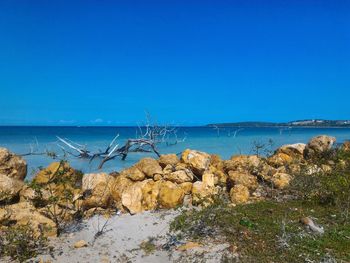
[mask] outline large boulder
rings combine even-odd
[[[210,164],[218,170],[219,170],[223,171],[224,169],[224,162],[220,156],[215,154],[212,154],[211,157],[211,162]]]
[[[233,184],[234,185],[238,185],[238,184],[246,186],[247,188],[251,190],[255,190],[258,186],[258,184],[257,177],[248,173],[244,172],[229,171],[228,176],[229,174],[229,179]]]
[[[34,176],[33,181],[34,183],[42,185],[47,184],[57,175],[55,174],[61,173],[65,168],[65,164],[63,165],[62,166],[60,162],[54,162],[50,164],[49,163],[48,167],[42,169]]]
[[[52,163],[47,167],[41,170],[37,173],[33,179],[33,182],[40,185],[44,185],[52,183],[63,183],[63,182],[70,185],[71,186],[76,188],[80,188],[82,181],[82,173],[76,171],[70,166],[68,162],[60,161],[62,162],[54,162]]]
[[[242,204],[248,202],[250,195],[249,190],[246,186],[239,184],[237,185],[235,185],[232,189],[231,187],[230,194],[231,202],[234,204]]]
[[[24,184],[23,181],[26,175],[27,171],[27,167],[26,163],[24,159],[12,153],[5,148],[0,148],[0,203],[8,203],[18,198],[20,192]]]
[[[169,181],[153,181],[152,179],[148,179],[141,182],[137,182],[131,185],[124,190],[122,194],[122,203],[125,208],[132,214],[133,214],[149,210],[154,210],[158,208],[173,208],[181,204],[183,200],[185,192],[187,191],[190,186],[187,182],[180,185],[175,184]]]
[[[62,161],[52,163],[47,167],[39,171],[35,176],[30,184],[24,187],[20,193],[20,197],[21,201],[29,201],[37,208],[49,205],[56,205],[69,206],[73,210],[75,206],[75,201],[81,197],[81,187],[83,174],[79,171],[77,171],[71,167],[67,162]]]
[[[264,161],[262,161],[258,167],[252,173],[262,179],[266,181],[269,181],[273,175],[279,171],[280,169],[284,170],[285,168],[284,166],[278,167],[278,169],[275,168]]]
[[[212,165],[210,165],[208,171],[214,175],[215,185],[218,185],[225,186],[227,182],[228,176],[224,171],[223,168],[218,168]]]
[[[319,155],[330,150],[335,142],[336,142],[336,138],[330,136],[322,135],[313,138],[309,141],[305,148],[304,153],[304,157],[307,159],[317,158]]]
[[[192,171],[190,166],[184,163],[179,163],[175,165],[170,165],[170,164],[164,167],[163,171],[164,177],[166,174],[170,174],[177,171],[183,171],[192,175],[193,177],[194,175]]]
[[[239,155],[237,156],[233,156],[230,160],[224,161],[224,168],[226,172],[232,171],[241,173],[245,173],[253,175],[268,181],[275,172],[276,174],[276,169],[269,165],[266,161],[266,160],[258,156],[254,155]]]
[[[75,203],[75,205],[69,204],[63,205],[65,204],[53,204],[45,205],[47,206],[41,208],[37,208],[38,213],[39,212],[46,217],[56,222],[63,223],[67,223],[72,221],[73,219],[81,216],[80,211],[77,210],[82,207],[78,205],[81,204],[80,200]]]
[[[205,171],[202,177],[202,180],[203,184],[210,187],[214,187],[215,185],[215,176],[214,174],[209,172],[210,171],[206,171],[206,173]]]
[[[146,180],[141,182],[137,182],[131,185],[123,191],[122,196],[122,202],[123,206],[127,208],[130,213],[133,214],[138,213],[144,211],[144,210],[142,206],[143,193],[142,188],[146,185],[148,180]]]
[[[25,177],[27,173],[27,165],[24,159],[23,158],[12,153],[7,149],[5,148],[0,148],[0,174],[2,174],[15,179],[20,180],[24,180]]]
[[[21,190],[24,184],[23,181],[13,178],[7,176],[3,174],[0,174],[0,203],[5,202],[10,202],[18,197]]]
[[[176,166],[175,165],[180,161],[176,154],[167,154],[165,155],[161,155],[158,161],[159,163],[163,168],[167,166],[168,165]]]
[[[282,153],[287,155],[294,159],[296,159],[303,158],[304,152],[306,145],[307,144],[301,143],[295,143],[297,144],[292,144],[284,145],[277,149],[276,152],[277,153]]]
[[[111,187],[111,195],[114,202],[117,207],[117,208],[122,209],[122,193],[129,187],[134,183],[131,179],[127,178],[126,176],[121,174],[121,175],[116,176]]]
[[[94,174],[93,173],[89,174],[84,174],[82,182],[82,188],[84,199],[83,206],[86,208],[93,208],[98,207],[107,208],[111,203],[112,199],[111,190],[114,184],[114,177],[105,173],[98,173]]]
[[[187,195],[191,194],[193,184],[190,182],[185,182],[178,185],[183,189],[183,190],[186,196]]]
[[[202,205],[206,206],[212,203],[213,202],[213,198],[218,192],[217,188],[215,186],[215,179],[213,174],[211,173],[207,173],[207,172],[203,174],[203,176],[202,181],[198,181],[194,183],[193,182],[192,191],[192,200],[193,204],[198,205]]]
[[[125,177],[134,181],[140,181],[144,180],[146,176],[140,169],[135,166],[133,166],[131,167],[126,169],[120,172],[120,176]]]
[[[184,196],[185,194],[183,188],[174,183],[173,183],[169,181],[161,181],[160,185],[159,186],[159,195],[158,199],[159,205],[162,208],[174,208],[182,204],[183,202]]]
[[[30,202],[35,203],[38,198],[42,199],[46,204],[47,202],[45,201],[49,200],[50,196],[52,196],[50,191],[48,189],[42,188],[39,190],[40,189],[34,189],[29,185],[24,185],[19,194],[20,198],[20,202]]]
[[[215,180],[215,185],[217,185],[217,184],[222,186],[226,185],[227,181],[227,175],[225,172],[224,166],[224,162],[219,155],[213,154],[211,156],[211,162],[209,167],[209,171],[213,174],[214,174]]]
[[[162,168],[159,164],[158,161],[152,158],[144,158],[140,160],[135,166],[139,169],[148,177],[152,178],[156,175],[163,174]]]
[[[35,236],[38,237],[42,235],[48,237],[57,236],[57,228],[55,222],[38,212],[36,208],[27,202],[21,202],[16,204],[10,205],[0,209],[0,224],[6,226],[7,224],[14,225],[12,224],[21,225],[28,225],[33,231]]]
[[[286,166],[292,163],[293,161],[293,157],[285,153],[281,152],[278,152],[273,155],[267,158],[267,163],[272,166],[276,168],[283,166]]]
[[[164,175],[164,179],[176,183],[180,184],[186,182],[192,182],[194,178],[194,176],[191,170],[187,169],[183,169],[185,170],[180,170],[169,173]]]
[[[182,153],[181,159],[185,164],[189,165],[192,171],[197,175],[201,176],[209,167],[211,160],[211,156],[208,154],[203,152],[187,149]]]
[[[184,169],[179,169],[175,168],[178,166],[168,165],[164,167],[163,172],[164,176],[167,174],[169,174],[179,170],[185,170],[188,168],[184,167]]]
[[[143,210],[147,211],[148,210],[153,210],[157,209],[158,205],[158,200],[160,189],[161,181],[156,181],[156,182],[152,180],[149,180],[143,185],[142,190],[142,204]]]
[[[290,182],[292,178],[289,174],[283,173],[276,173],[272,178],[271,180],[274,186],[278,189],[283,189],[289,186]]]
[[[261,163],[261,158],[255,155],[239,155],[237,156],[232,156],[230,160],[224,161],[224,168],[227,172],[230,171],[236,171],[241,172],[257,170]]]

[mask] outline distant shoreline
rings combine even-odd
[[[242,128],[240,129],[249,128],[284,128],[288,129],[303,128],[318,128],[316,129],[325,128],[335,128],[340,129],[338,128],[349,129],[350,127],[350,126],[272,126],[237,126],[231,125],[233,126],[226,125],[228,126],[217,126],[217,127],[221,129],[226,128]],[[211,128],[213,128],[216,126],[209,125],[203,127]]]
[[[198,125],[185,125],[167,124],[165,123],[158,126],[163,126],[183,128],[248,128],[285,128],[289,129],[294,128],[350,128],[350,120],[335,120],[313,119],[306,119],[304,120],[298,120],[286,122],[272,122],[256,121],[234,122],[213,123]],[[147,127],[144,125],[140,126],[136,125],[53,125],[55,124],[49,125],[0,125],[0,129],[2,127],[14,128],[21,127],[39,127],[44,128],[51,127],[74,128],[127,128],[132,128]]]
[[[187,126],[178,126],[176,125],[172,127],[183,128],[215,128],[215,126],[221,129],[226,128],[243,128],[241,129],[248,128],[284,128],[288,129],[288,128],[292,129],[299,128],[315,128],[319,129],[324,128],[328,128],[326,129],[332,128],[341,129],[339,128],[346,129],[350,129],[350,125],[346,126],[341,126],[343,125],[337,126],[305,126],[299,125],[291,126],[287,126],[279,125],[281,126],[273,125],[264,125],[260,126],[252,125],[247,126],[229,125],[223,125],[207,124],[209,125]],[[3,128],[138,128],[139,126],[99,126],[85,125],[71,126],[51,125],[0,125],[0,129]]]
[[[52,125],[48,126],[38,125],[0,125],[0,129],[3,128],[139,128],[139,126],[56,126]],[[345,129],[350,129],[350,126],[252,126],[231,126],[227,125],[229,126],[219,126],[217,127],[221,129],[228,128],[242,128],[240,129],[249,128],[284,128],[288,129],[305,128],[315,128],[319,129],[324,128],[330,129],[328,128]],[[174,126],[172,127],[183,128],[210,128],[214,129],[214,126],[208,125],[203,125],[199,126]]]
[[[289,128],[299,128],[297,127],[304,128],[350,128],[350,120],[335,120],[313,119],[306,119],[304,120],[298,120],[287,122],[265,122],[255,121],[241,122],[223,123],[219,123],[209,124],[206,126],[215,128],[234,127],[240,128],[249,127],[266,127]]]

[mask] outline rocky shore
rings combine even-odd
[[[125,229],[120,231],[127,244],[138,242],[144,237],[167,227],[160,222],[159,215],[171,209],[182,207],[197,209],[209,206],[219,197],[227,198],[232,206],[257,202],[271,198],[271,191],[285,191],[297,175],[302,173],[310,176],[321,171],[332,171],[334,164],[331,160],[320,165],[318,159],[327,157],[337,139],[322,135],[312,139],[306,144],[298,143],[279,147],[271,156],[247,155],[232,156],[229,160],[222,160],[220,156],[189,149],[185,150],[180,156],[173,154],[162,155],[159,159],[147,158],[142,159],[133,166],[119,172],[108,173],[83,174],[73,168],[65,161],[55,162],[38,172],[31,182],[25,182],[27,171],[26,161],[4,148],[0,148],[0,232],[18,226],[27,226],[35,238],[43,237],[52,239],[52,245],[63,237],[70,238],[66,233],[67,228],[79,222],[88,222],[88,229],[101,216],[114,219],[108,222],[115,227],[121,228],[118,222],[123,222]],[[123,257],[122,253],[113,253],[106,262],[116,262]],[[149,231],[144,235],[141,228],[140,237],[136,228],[145,223],[149,225]],[[88,257],[80,262],[95,262],[102,259],[95,255],[90,261]],[[94,246],[90,243],[85,245],[86,235],[82,235],[82,243],[76,247]],[[350,151],[350,142],[346,142],[341,146],[344,151]],[[72,251],[79,251],[74,245],[73,239],[68,242]],[[173,218],[178,212],[171,210],[169,218]],[[96,232],[104,232],[103,226],[98,226]],[[159,262],[166,262],[166,257],[159,256]],[[118,238],[117,247],[123,246],[122,240]],[[141,261],[140,256],[135,256],[131,261]],[[74,234],[76,240],[79,236],[79,231]],[[69,260],[63,257],[61,252],[61,260]],[[75,252],[69,252],[71,258]],[[70,262],[79,262],[79,258]],[[158,216],[153,211],[160,211]],[[133,219],[138,218],[138,225]],[[130,229],[126,228],[130,221]],[[130,233],[129,241],[126,233]],[[108,248],[113,248],[110,242]],[[148,223],[147,215],[151,218]],[[139,214],[135,217],[129,216]]]

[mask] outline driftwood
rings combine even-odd
[[[118,157],[122,160],[126,159],[129,153],[134,152],[154,152],[159,158],[160,154],[156,146],[161,143],[166,143],[166,145],[173,145],[183,141],[186,139],[179,140],[177,136],[177,130],[175,127],[152,125],[150,125],[148,121],[145,126],[138,126],[136,134],[136,138],[131,138],[127,139],[123,146],[120,147],[116,142],[119,136],[119,134],[115,136],[105,150],[94,153],[88,150],[85,145],[81,145],[65,138],[57,137],[57,138],[61,144],[57,144],[64,152],[79,158],[83,158],[90,159],[90,162],[97,158],[102,159],[98,168],[101,169],[105,163]],[[169,140],[171,134],[175,138],[175,142],[170,143]]]
[[[185,137],[181,139],[178,139],[177,133],[177,129],[176,132],[175,130],[173,134],[175,139],[173,142],[172,142],[169,137],[168,137],[166,142],[165,142],[167,146],[172,146],[177,144],[181,142],[184,142],[186,139],[186,135],[185,133]]]
[[[129,153],[141,152],[145,153],[155,153],[159,158],[160,154],[157,145],[163,143],[167,146],[175,145],[186,140],[186,136],[180,140],[177,135],[178,130],[176,127],[164,125],[160,126],[155,124],[151,125],[149,116],[147,116],[147,121],[146,125],[140,126],[140,124],[136,130],[135,138],[128,138],[122,146],[121,146],[116,142],[119,137],[119,133],[114,137],[104,151],[98,150],[100,151],[94,152],[88,150],[87,146],[75,142],[66,138],[56,136],[57,140],[56,144],[63,152],[65,158],[68,154],[77,158],[87,159],[91,162],[97,158],[101,159],[98,169],[101,169],[105,163],[118,157],[122,160],[126,159]],[[39,155],[46,155],[54,159],[61,156],[56,153],[57,152],[47,150],[39,151],[39,143],[35,137],[35,144],[29,144],[30,152],[19,154],[20,156]]]
[[[216,125],[213,125],[213,130],[215,130],[217,134],[217,137],[220,137],[220,133],[221,129],[223,131],[225,131],[225,128],[222,128]],[[233,131],[233,137],[236,137],[238,133],[239,132],[245,129],[243,128],[239,128]],[[232,136],[232,132],[230,128],[227,133],[227,136],[230,137]]]
[[[236,137],[238,133],[239,132],[244,130],[244,128],[238,128],[238,129],[234,131],[234,133],[233,137]]]
[[[35,136],[35,144],[29,144],[29,147],[30,151],[25,153],[19,154],[17,155],[22,156],[28,156],[32,155],[39,156],[45,155],[54,159],[58,157],[58,156],[55,152],[47,150],[43,151],[39,151],[39,144],[37,139]]]
[[[77,151],[78,153],[79,154],[74,154],[69,151],[66,150],[65,147],[58,144],[58,146],[66,152],[76,157],[85,158],[90,158],[91,156],[91,155],[90,151],[87,150],[85,146],[81,145],[67,139],[64,139],[58,136],[56,136],[58,140],[71,149]]]
[[[215,125],[213,125],[213,129],[216,130],[217,134],[217,137],[220,137],[220,132],[221,128],[219,126]]]

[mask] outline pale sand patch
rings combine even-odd
[[[102,226],[106,220],[103,216],[95,216],[83,222],[82,229],[71,233],[63,234],[51,243],[55,247],[53,255],[42,255],[37,258],[45,262],[68,262],[72,263],[85,262],[161,262],[198,262],[198,259],[205,260],[200,262],[220,262],[221,257],[227,250],[228,244],[207,244],[201,247],[192,249],[188,251],[178,251],[175,246],[168,250],[161,248],[169,239],[169,224],[180,212],[173,209],[155,212],[146,212],[134,215],[124,214],[111,217],[108,221],[105,233],[96,240],[93,245],[94,236],[98,229],[98,225]],[[153,252],[147,255],[140,247],[141,243],[148,240],[150,238],[155,238],[154,243],[156,248]],[[88,243],[88,247],[74,248],[74,244],[82,239]]]

